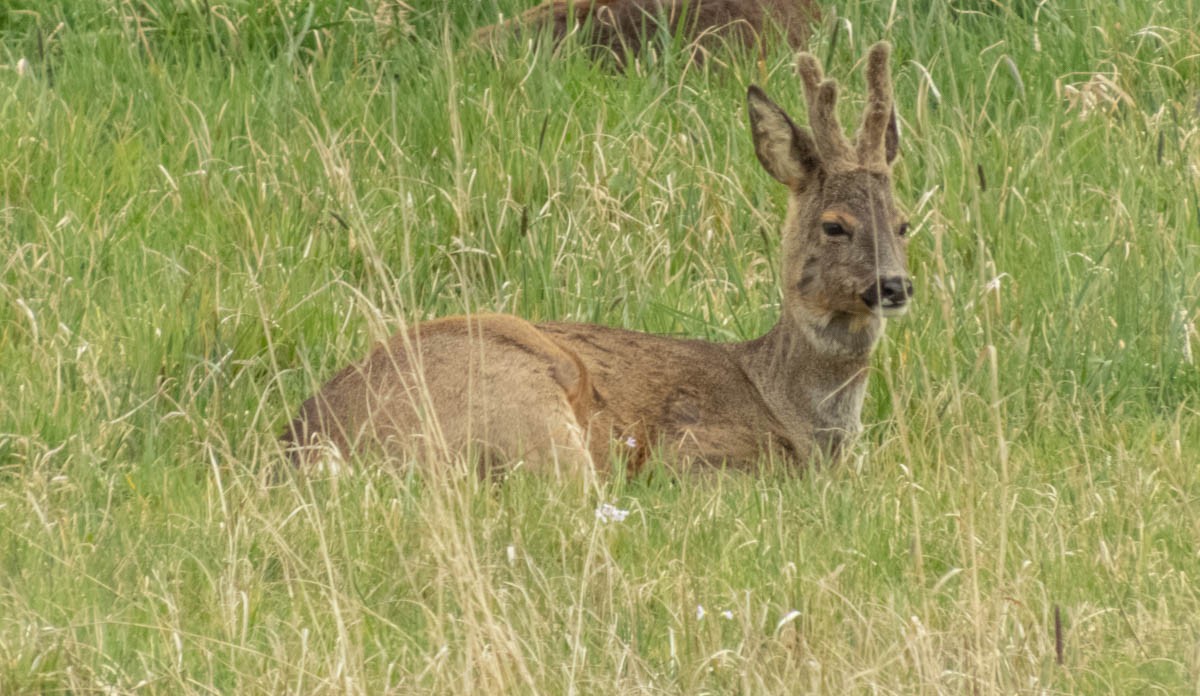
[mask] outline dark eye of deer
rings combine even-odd
[[[849,232],[840,224],[836,222],[824,222],[822,225],[823,230],[826,235],[830,237],[849,236]]]
[[[903,222],[899,227],[897,232],[898,236],[903,237],[907,236],[909,229],[909,222]]]

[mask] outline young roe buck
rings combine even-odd
[[[798,126],[755,85],[748,90],[749,117],[757,157],[768,172],[791,191],[782,236],[782,311],[776,326],[765,335],[747,342],[723,344],[665,337],[593,325],[554,322],[534,324],[510,315],[479,315],[438,319],[412,326],[376,348],[364,362],[344,369],[303,405],[282,438],[299,460],[325,442],[347,455],[368,447],[413,456],[477,454],[484,470],[503,461],[524,461],[527,467],[590,474],[596,464],[607,465],[613,452],[625,453],[635,469],[651,447],[661,447],[689,460],[746,467],[771,454],[798,464],[835,455],[859,429],[871,353],[889,317],[905,313],[913,290],[906,268],[906,228],[893,203],[890,168],[899,147],[889,74],[889,44],[879,42],[870,50],[866,73],[870,94],[856,144],[847,141],[835,113],[837,87],[810,54],[799,55],[798,66],[807,99],[811,131]]]
[[[820,13],[815,0],[550,0],[527,11],[516,18],[479,30],[475,41],[487,45],[504,36],[549,33],[557,44],[578,27],[584,44],[611,53],[620,63],[626,54],[638,55],[657,29],[662,28],[699,48],[695,54],[721,40],[733,39],[753,48],[776,31],[793,49],[800,49],[809,36],[811,24],[819,19]]]

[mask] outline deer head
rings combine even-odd
[[[807,100],[809,129],[801,128],[756,86],[750,86],[747,98],[756,155],[767,172],[790,189],[789,207],[782,238],[783,324],[798,329],[812,341],[833,352],[859,354],[870,351],[879,336],[884,318],[905,313],[914,289],[906,269],[907,225],[897,211],[892,197],[891,166],[897,154],[898,137],[889,70],[890,45],[881,41],[870,49],[866,71],[869,98],[855,143],[849,143],[836,116],[837,83],[823,77],[819,62],[809,53],[799,55],[797,65]]]

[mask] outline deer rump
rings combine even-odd
[[[811,24],[819,19],[820,11],[813,0],[554,0],[532,8],[518,17],[480,30],[475,37],[479,43],[491,44],[504,37],[518,37],[548,33],[556,44],[578,28],[584,44],[622,60],[625,55],[639,56],[657,30],[664,29],[696,47],[693,57],[699,59],[714,42],[732,39],[748,47],[764,46],[764,40],[778,35],[794,49],[800,49],[809,37]]]

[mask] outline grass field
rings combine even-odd
[[[725,341],[754,337],[776,320],[777,241],[787,193],[757,165],[745,120],[744,89],[755,82],[802,120],[800,85],[782,48],[761,61],[732,52],[697,68],[670,42],[623,74],[593,65],[579,49],[515,44],[496,57],[467,48],[470,31],[528,4],[519,0],[443,3],[413,0],[414,12],[390,24],[369,1],[11,0],[0,19],[0,693],[719,693],[1200,694],[1200,235],[1200,1],[908,0],[840,3],[812,39],[812,49],[844,84],[844,121],[862,108],[861,55],[874,40],[891,39],[903,138],[895,188],[914,225],[910,254],[917,304],[880,345],[863,419],[868,428],[847,463],[804,473],[610,480],[599,499],[520,474],[495,487],[451,469],[358,461],[348,472],[285,474],[275,435],[316,385],[406,321],[487,309]],[[621,522],[597,519],[600,502],[631,511]]]

